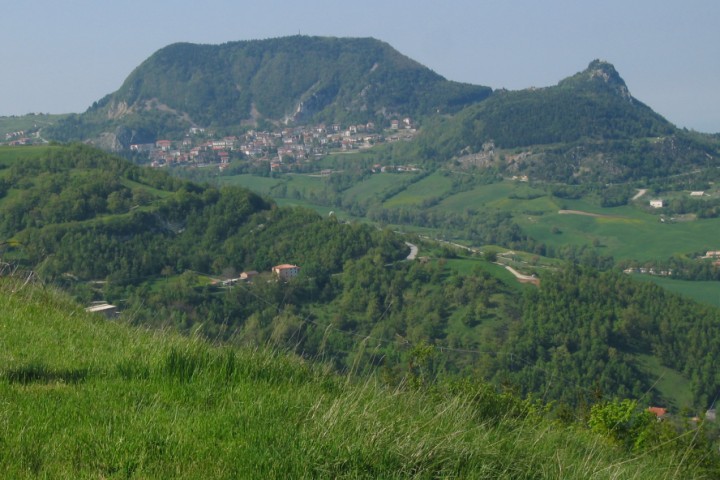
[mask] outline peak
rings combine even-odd
[[[632,97],[624,81],[611,63],[603,60],[596,59],[591,62],[585,70],[561,82],[561,84],[577,86],[582,85],[590,85],[601,86],[612,91],[628,101],[632,101]]]
[[[612,84],[619,84],[626,85],[615,68],[611,63],[601,60],[596,59],[591,62],[586,70],[590,77],[591,78],[601,78],[605,83]]]

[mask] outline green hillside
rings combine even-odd
[[[547,418],[533,405],[479,384],[439,385],[431,389],[385,388],[378,380],[336,376],[298,358],[261,349],[216,348],[201,340],[148,332],[91,316],[58,292],[16,279],[1,278],[0,283],[0,389],[3,407],[0,413],[0,468],[6,478],[421,478],[451,477],[474,478],[636,478],[640,479],[701,478],[715,473],[717,458],[708,456],[705,434],[676,431],[627,408],[629,404],[615,403],[593,413],[589,419],[564,424]],[[612,425],[612,411],[618,410],[632,415]]]
[[[448,81],[438,74],[399,53],[387,44],[371,38],[346,39],[326,37],[294,36],[274,39],[234,42],[218,45],[174,44],[157,51],[131,73],[118,91],[98,101],[82,115],[72,117],[51,131],[51,137],[60,140],[83,139],[96,136],[103,131],[119,134],[119,142],[141,143],[158,136],[179,135],[192,125],[222,129],[235,128],[260,121],[279,122],[287,120],[298,122],[357,122],[378,121],[391,115],[420,117],[437,111],[452,112],[487,97],[491,92],[489,88]]]
[[[611,64],[597,60],[590,63],[587,69],[561,81],[555,86],[514,91],[497,91],[485,101],[468,107],[451,119],[443,119],[425,128],[415,147],[417,154],[431,164],[455,158],[464,165],[491,165],[511,175],[524,174],[534,179],[565,183],[612,182],[658,178],[684,173],[701,168],[716,167],[720,152],[720,146],[716,139],[679,130],[650,108],[631,96],[623,80]]]
[[[280,344],[309,359],[319,358],[339,372],[380,374],[389,385],[401,385],[408,369],[425,383],[441,378],[481,378],[556,402],[558,409],[596,404],[598,391],[608,398],[633,397],[681,411],[702,412],[713,404],[720,382],[711,366],[718,362],[717,310],[668,295],[653,285],[634,282],[622,273],[585,270],[533,254],[517,254],[492,245],[533,245],[571,261],[610,270],[614,261],[602,255],[602,245],[584,246],[541,244],[524,235],[507,209],[525,215],[528,208],[546,208],[549,201],[536,186],[501,183],[452,172],[393,174],[407,190],[393,190],[376,175],[346,188],[353,196],[369,198],[372,186],[390,206],[371,207],[367,216],[385,224],[415,222],[437,231],[460,232],[484,244],[482,254],[360,223],[346,223],[333,215],[280,207],[238,186],[218,188],[179,180],[156,169],[143,168],[84,145],[0,149],[0,254],[9,267],[31,270],[44,282],[62,287],[84,303],[104,300],[117,305],[136,324],[195,334],[236,345]],[[341,179],[297,176],[266,188],[307,189],[320,192],[347,185]],[[714,275],[705,263],[685,259],[665,267],[685,276]],[[279,281],[270,271],[272,266],[285,263],[300,265],[300,274],[289,282]],[[525,285],[495,260],[516,269],[540,286]],[[655,384],[660,367],[673,371],[673,380]],[[484,188],[483,204],[470,204],[467,194]],[[435,200],[417,204],[424,188],[435,191]],[[405,260],[410,248],[405,241],[420,249],[420,259]],[[254,281],[240,281],[241,272],[260,272]],[[428,345],[431,356],[414,347]],[[550,371],[556,383],[543,381]],[[577,231],[589,225],[578,221]],[[552,236],[569,236],[560,230]]]
[[[29,114],[16,116],[0,116],[0,142],[8,142],[22,138],[31,137],[38,133],[42,133],[43,129],[55,124],[68,116],[65,114],[56,114],[30,113]]]

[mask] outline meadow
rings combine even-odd
[[[439,171],[437,171],[417,182],[411,184],[406,188],[391,198],[385,201],[383,205],[386,207],[397,207],[411,205],[420,205],[425,200],[434,197],[438,197],[449,191],[452,185],[451,179],[444,175]]]
[[[231,176],[222,176],[218,177],[220,184],[244,187],[262,195],[270,195],[272,188],[273,188],[283,182],[283,180],[275,177],[263,177],[252,175],[235,175]]]
[[[439,202],[427,210],[442,213],[462,214],[472,211],[479,213],[497,211],[508,212],[525,233],[537,241],[556,248],[569,244],[592,246],[601,254],[611,256],[618,260],[663,260],[675,255],[685,255],[695,252],[720,249],[720,245],[714,239],[720,238],[720,219],[692,219],[685,221],[661,221],[661,216],[644,208],[645,200],[637,201],[621,207],[603,208],[588,199],[560,199],[549,194],[544,188],[523,182],[508,180],[476,186],[469,190],[451,194],[452,178],[438,171],[416,181],[411,174],[376,174],[365,178],[341,193],[343,205],[358,202],[380,205],[385,208],[420,207],[427,199],[440,198]],[[326,178],[303,175],[288,175],[279,180],[244,175],[224,178],[223,182],[241,185],[267,195],[272,195],[279,184],[285,181],[287,197],[296,190],[304,200],[293,201],[280,199],[281,203],[301,204],[313,207],[324,194]],[[449,233],[430,228],[394,224],[393,228],[433,236],[442,236]],[[461,243],[467,243],[459,232],[453,238]],[[379,203],[390,192],[400,188],[399,192]],[[560,213],[561,210],[570,210],[576,213]],[[331,211],[323,207],[321,213]],[[342,212],[341,208],[332,208],[337,212]]]

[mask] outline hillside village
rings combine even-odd
[[[250,130],[242,135],[233,135],[217,138],[210,130],[199,127],[190,127],[183,139],[163,139],[147,144],[131,144],[130,150],[147,158],[152,167],[176,166],[217,167],[221,170],[229,169],[231,162],[242,160],[252,165],[269,167],[270,172],[299,172],[315,170],[314,161],[331,153],[360,151],[381,143],[411,140],[417,132],[413,120],[407,117],[401,120],[392,120],[386,129],[379,128],[373,123],[345,125],[337,123],[290,127],[275,131]]]

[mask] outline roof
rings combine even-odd
[[[658,407],[648,407],[648,411],[654,414],[658,417],[662,417],[666,415],[667,414],[667,410],[666,408]]]
[[[294,268],[299,268],[298,266],[290,264],[282,264],[274,267],[273,266],[274,271],[275,269],[280,270]]]
[[[105,303],[105,304],[94,305],[86,308],[85,311],[93,313],[106,311],[118,308],[114,305],[109,304]]]

